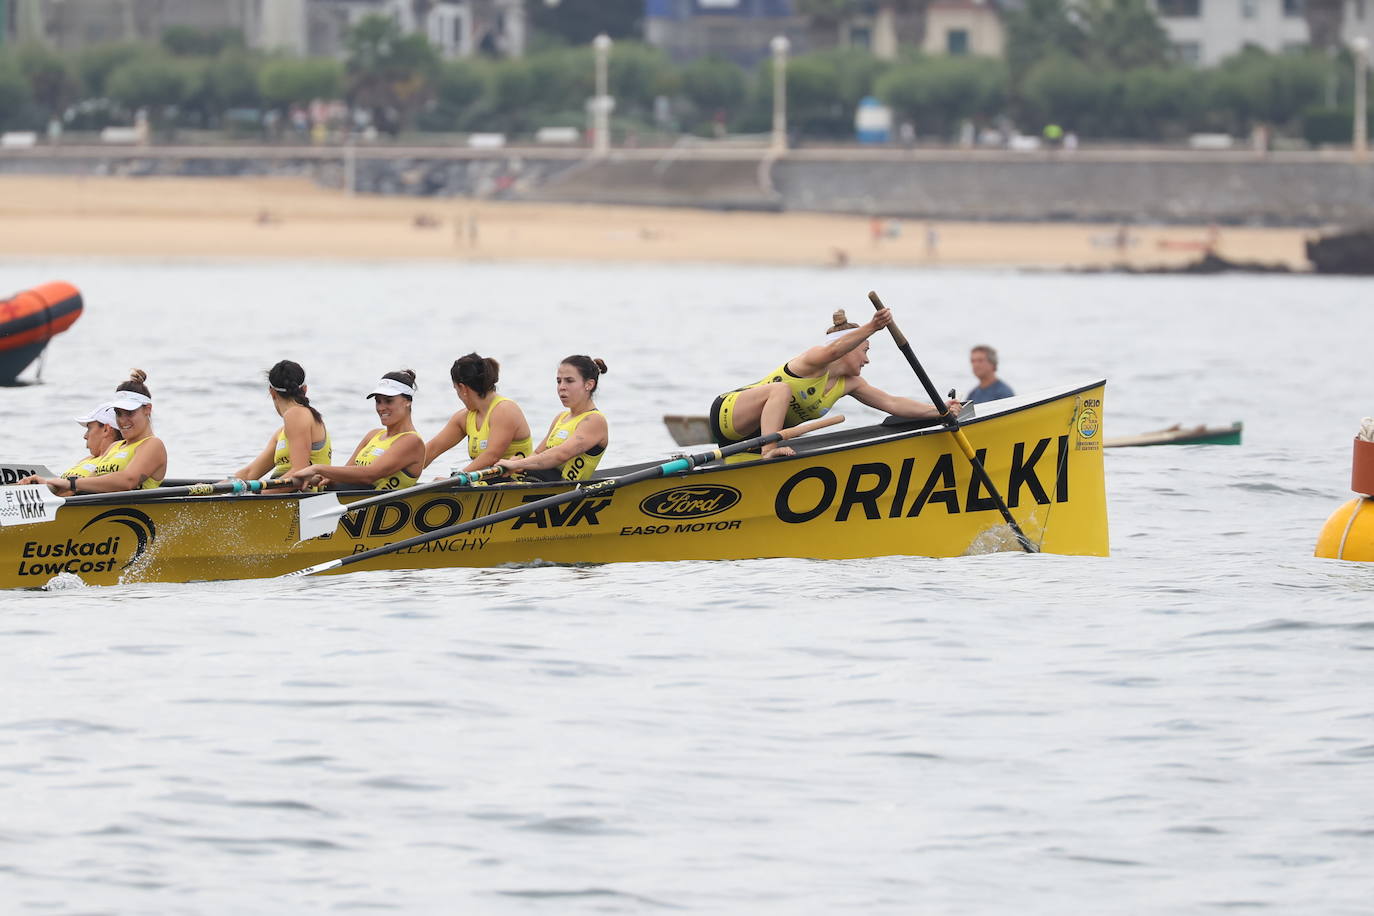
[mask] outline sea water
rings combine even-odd
[[[1374,406],[1367,349],[1374,332],[1367,281],[1310,277],[1137,277],[942,271],[371,263],[2,261],[0,289],[64,278],[83,289],[87,313],[49,348],[40,384],[2,390],[6,460],[43,460],[56,470],[84,452],[76,422],[136,366],[147,371],[172,476],[227,475],[263,449],[277,424],[262,372],[282,357],[302,362],[341,461],[376,420],[364,395],[383,371],[417,370],[416,425],[428,436],[458,407],[446,369],[469,350],[500,359],[502,392],[520,401],[538,435],[558,410],[553,374],[562,356],[584,352],[609,362],[596,400],[611,422],[610,466],[671,453],[662,414],[703,412],[717,392],[749,382],[818,340],[837,307],[864,321],[869,288],[880,291],[940,390],[969,387],[968,347],[996,345],[1003,377],[1019,390],[1106,377],[1105,435],[1245,420],[1244,445],[1108,450],[1110,559],[996,554],[956,559],[777,560],[370,573],[301,580],[58,589],[0,594],[0,913],[642,913],[1209,913],[1368,914],[1374,894],[1374,568],[1312,558],[1320,525],[1348,495],[1350,439]],[[883,390],[922,396],[891,341],[877,336],[864,375]],[[878,416],[846,399],[851,427]]]

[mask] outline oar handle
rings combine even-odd
[[[893,319],[886,327],[920,381],[928,396],[938,411],[941,419],[947,424],[953,427],[958,425],[957,418],[940,397],[938,391],[912,351],[907,340]],[[876,311],[886,308],[876,291],[869,291],[868,296]]]
[[[841,414],[831,414],[824,417],[801,424],[797,426],[782,430],[778,435],[783,439],[790,439],[813,431],[842,423],[846,418]]]

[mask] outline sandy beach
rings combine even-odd
[[[1117,226],[1104,224],[931,222],[799,213],[714,212],[683,209],[557,205],[454,199],[348,196],[301,179],[259,178],[224,179],[0,176],[0,249],[6,256],[67,255],[173,258],[333,258],[667,262],[856,266],[875,265],[1023,267],[1168,266],[1195,260],[1212,239],[1217,253],[1229,259],[1269,262],[1306,269],[1303,241],[1309,232],[1299,229],[1219,228],[1175,226],[1132,226],[1123,243]]]

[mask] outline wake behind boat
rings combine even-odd
[[[1017,548],[1014,538],[945,427],[931,420],[879,425],[793,440],[797,455],[764,461],[745,456],[568,502],[358,563],[357,569],[481,567],[530,562],[585,563],[785,557],[840,559],[894,555],[945,557]],[[181,582],[277,576],[544,499],[567,490],[567,483],[462,487],[406,495],[343,517],[325,537],[300,541],[301,519],[315,497],[292,494],[184,497],[62,506],[50,522],[5,525],[0,531],[0,588],[38,587],[65,573],[97,586],[135,582]],[[1107,555],[1108,538],[1101,444],[1103,380],[990,403],[962,426],[1016,521],[1039,550],[1058,554]],[[597,479],[616,478],[649,466],[606,469]],[[336,494],[345,506],[371,492]]]

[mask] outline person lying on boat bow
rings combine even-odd
[[[56,491],[66,492],[65,488],[54,487],[51,481],[66,481],[70,478],[87,477],[99,472],[101,457],[107,453],[113,445],[121,441],[114,409],[108,402],[100,405],[85,416],[74,418],[84,426],[84,439],[89,455],[77,462],[56,478],[45,479],[33,474],[17,481],[19,485],[45,483]]]
[[[609,445],[608,425],[604,416],[595,406],[593,398],[599,386],[599,377],[608,371],[605,361],[584,355],[572,355],[562,361],[558,368],[556,382],[559,399],[566,409],[555,418],[545,439],[530,457],[513,459],[502,458],[497,464],[508,471],[519,471],[532,479],[577,481],[591,478]]]
[[[872,319],[861,327],[846,320],[843,309],[835,311],[827,342],[811,348],[783,364],[757,382],[717,396],[710,409],[710,423],[717,443],[722,445],[776,432],[822,417],[842,396],[852,396],[861,403],[903,418],[924,418],[940,416],[932,404],[890,394],[861,379],[862,368],[869,363],[870,336],[892,323],[892,313],[886,308],[876,311]],[[793,455],[791,447],[772,445],[763,448],[763,458]],[[957,415],[961,403],[952,399],[947,405]]]
[[[89,427],[97,421],[106,426],[109,416],[101,411],[107,406],[112,412],[119,437],[96,459],[94,469],[84,474],[69,472],[61,478],[38,478],[30,481],[46,484],[55,494],[65,496],[80,493],[98,493],[157,488],[166,474],[167,454],[164,444],[153,433],[151,421],[152,403],[150,392],[145,383],[147,376],[142,370],[132,369],[130,379],[118,385],[114,398],[87,418],[88,424],[87,441],[95,455]]]
[[[368,433],[355,449],[347,466],[311,464],[286,475],[312,486],[328,483],[370,486],[378,490],[404,489],[415,485],[422,470],[425,445],[412,423],[412,403],[416,388],[416,375],[411,369],[386,373],[366,397],[375,399],[375,410],[383,426]]]
[[[517,459],[528,457],[533,451],[530,427],[520,407],[516,402],[497,393],[495,387],[499,378],[499,365],[497,360],[472,352],[453,362],[450,373],[455,392],[463,406],[425,446],[425,462],[427,466],[466,438],[469,462],[461,468],[455,465],[454,471],[471,472],[492,466],[501,458]]]
[[[257,479],[270,470],[273,478],[283,477],[292,471],[302,469],[312,464],[328,466],[332,457],[332,446],[327,429],[318,410],[310,405],[303,367],[293,361],[281,360],[267,372],[269,396],[282,423],[269,440],[263,451],[248,464],[235,473],[234,477],[245,480]]]

